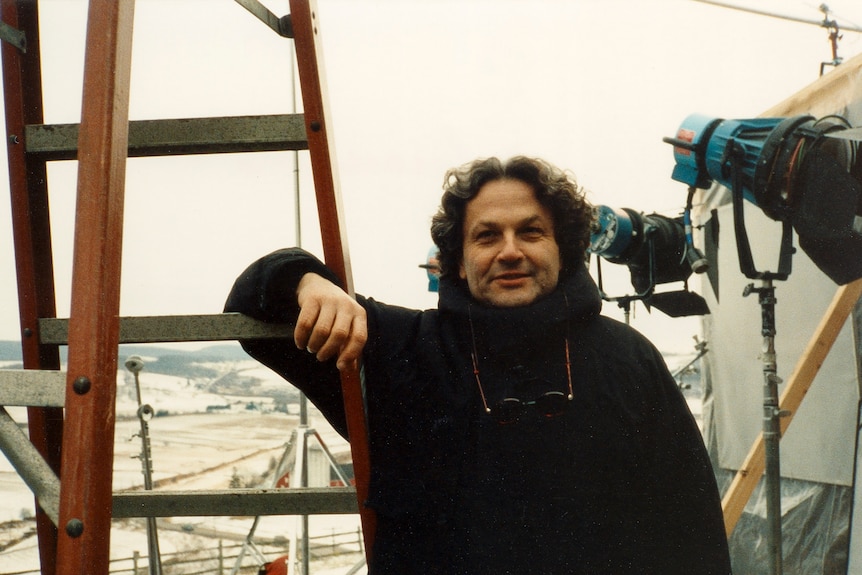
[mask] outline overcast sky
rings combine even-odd
[[[825,28],[683,0],[318,0],[319,14],[338,163],[356,290],[386,302],[424,308],[436,305],[420,265],[431,245],[428,229],[446,169],[482,156],[538,155],[575,172],[595,203],[677,216],[685,201],[686,187],[671,180],[672,153],[661,137],[673,135],[684,117],[695,112],[726,118],[753,117],[817,79],[821,62],[832,58]],[[295,242],[293,153],[259,154],[133,159],[128,164],[121,315],[218,313],[235,277],[256,257]],[[130,118],[145,119],[284,113],[292,111],[290,41],[280,38],[231,0],[137,0]],[[41,0],[46,123],[79,122],[86,7],[84,0]],[[49,171],[59,316],[69,315],[76,163],[52,163]],[[19,339],[9,202],[0,202],[0,339]],[[631,323],[667,351],[689,350],[699,329],[697,320],[673,320],[637,307]],[[320,253],[307,158],[301,157],[302,245]],[[787,1],[757,2],[803,18],[820,19],[819,2]],[[606,289],[612,296],[632,293],[625,268],[605,264]],[[829,1],[834,16],[862,24],[862,5],[856,0]],[[860,34],[846,32],[838,51],[846,60],[862,50]],[[266,3],[277,14],[287,13],[287,1]],[[609,316],[622,317],[614,303],[604,305]]]

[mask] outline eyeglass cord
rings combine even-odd
[[[468,304],[468,319],[471,336],[471,343],[472,347],[471,356],[474,378],[478,388],[485,412],[491,414],[491,409],[488,404],[480,378],[480,374],[478,364],[478,357],[475,334],[472,317],[472,306]],[[568,388],[567,400],[573,401],[573,386],[572,382],[570,353],[568,337],[568,329],[567,334],[564,339],[565,349],[565,360]],[[565,296],[566,307],[568,312],[568,298]]]

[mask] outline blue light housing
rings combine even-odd
[[[675,138],[667,140],[674,145],[674,157],[676,165],[672,173],[672,179],[699,188],[709,188],[713,180],[731,189],[730,172],[731,158],[729,152],[733,150],[736,169],[742,170],[745,199],[757,204],[752,184],[767,141],[785,118],[766,118],[726,120],[695,114],[686,118],[681,125]]]
[[[780,118],[766,118],[727,120],[695,114],[687,117],[680,126],[675,137],[663,139],[673,145],[675,163],[671,178],[689,186],[691,195],[695,188],[708,188],[714,181],[731,190],[733,195],[735,227],[742,271],[749,277],[758,277],[764,273],[787,277],[788,272],[760,272],[753,267],[743,220],[742,199],[756,205],[770,218],[793,227],[799,238],[799,245],[819,268],[837,283],[844,284],[862,276],[862,170],[859,154],[862,131],[852,128],[845,118],[833,115],[817,119],[808,115]],[[788,246],[787,253],[792,253],[791,235],[785,231]],[[789,265],[779,264],[779,268],[789,270]]]
[[[605,205],[600,205],[595,208],[596,222],[590,241],[589,252],[600,254],[610,260],[617,258],[624,254],[632,240],[633,226],[631,218],[625,211],[612,208]]]

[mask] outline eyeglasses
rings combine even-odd
[[[565,339],[565,349],[566,371],[568,383],[568,395],[558,391],[549,391],[533,400],[527,401],[510,397],[503,399],[492,407],[489,407],[481,382],[474,339],[473,344],[473,350],[471,354],[474,377],[478,387],[485,411],[490,415],[500,424],[504,425],[517,423],[530,405],[535,407],[541,415],[547,418],[556,417],[564,413],[568,403],[573,400],[573,390],[571,374],[571,365],[568,339]]]

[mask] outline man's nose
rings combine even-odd
[[[523,255],[520,243],[516,235],[514,234],[504,234],[503,241],[498,257],[502,260],[510,261],[520,259]]]

